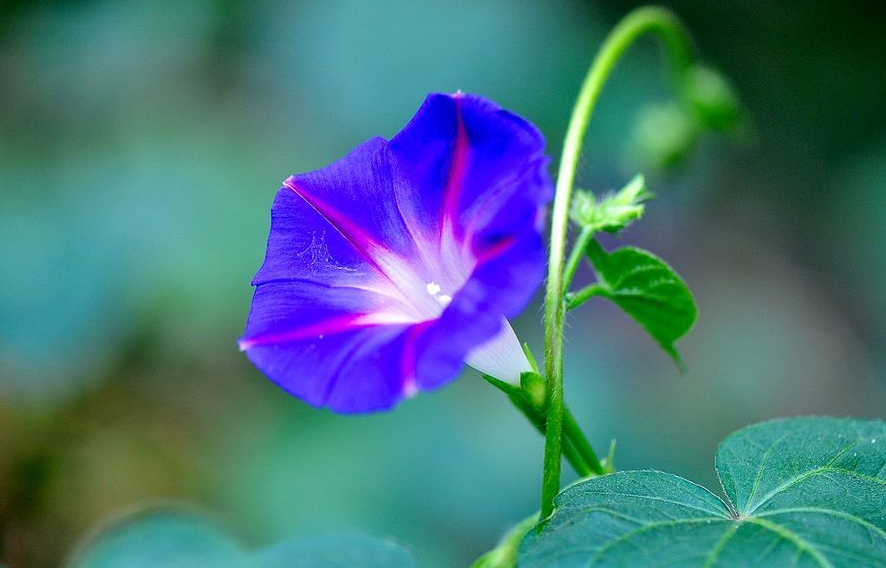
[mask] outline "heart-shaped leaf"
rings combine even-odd
[[[84,544],[69,564],[70,568],[151,568],[161,566],[175,568],[205,567],[232,568],[250,568],[249,554],[232,535],[209,520],[199,516],[178,511],[157,510],[139,513],[125,517],[102,529]]]
[[[418,564],[411,553],[396,543],[359,534],[335,534],[291,539],[260,551],[256,556],[257,568],[344,568],[417,568]]]
[[[155,511],[130,516],[101,531],[83,545],[68,564],[69,568],[286,568],[296,566],[303,568],[417,568],[417,563],[411,553],[395,543],[358,534],[347,533],[297,538],[254,551],[248,550],[231,534],[214,523],[199,516],[178,511]]]
[[[716,463],[726,502],[706,489],[680,477],[656,471],[629,471],[583,481],[564,490],[558,498],[553,516],[527,535],[520,548],[520,568],[609,568],[613,567],[724,568],[886,568],[886,422],[825,418],[796,418],[763,423],[740,430],[726,439],[718,449]]]
[[[675,347],[675,342],[690,330],[697,316],[697,310],[694,299],[687,285],[673,269],[661,259],[646,251],[631,247],[620,248],[608,254],[597,242],[592,240],[586,250],[597,276],[597,282],[585,289],[576,293],[570,302],[570,309],[595,296],[604,297],[612,301],[641,325],[677,363],[682,369],[682,364]]]

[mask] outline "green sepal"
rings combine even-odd
[[[545,423],[544,412],[535,406],[525,394],[521,386],[517,386],[500,380],[494,377],[482,373],[483,379],[503,392],[511,402],[530,422],[539,432],[544,432]]]
[[[509,396],[519,395],[522,396],[521,387],[501,380],[486,374],[481,374],[482,378]]]
[[[544,422],[545,390],[545,381],[541,375],[533,371],[521,372],[521,386],[514,385],[485,374],[482,375],[483,379],[506,394],[513,404],[526,415],[535,426],[543,430]]]
[[[528,343],[524,342],[522,345],[522,348],[526,356],[532,370],[539,373],[539,368],[536,360],[532,352]]]
[[[520,378],[522,393],[528,403],[532,405],[538,412],[542,412],[545,406],[546,396],[546,383],[544,378],[537,372],[532,371],[521,373]]]

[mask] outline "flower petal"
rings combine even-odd
[[[528,303],[544,276],[544,244],[541,234],[542,208],[552,196],[552,187],[546,169],[543,137],[531,124],[482,98],[464,95],[430,95],[411,123],[390,142],[398,173],[414,187],[422,187],[423,207],[416,206],[403,213],[408,222],[414,215],[417,226],[429,226],[446,239],[447,214],[451,220],[453,245],[461,249],[468,248],[476,263],[469,277],[432,329],[426,331],[429,346],[418,366],[418,384],[421,389],[432,389],[444,384],[457,374],[466,355],[470,352],[475,356],[472,362],[482,370],[507,369],[509,375],[496,377],[506,381],[519,382],[519,373],[494,361],[483,361],[483,352],[475,349],[502,333],[502,317],[516,316]],[[422,164],[422,153],[413,149],[420,144],[434,155],[434,159]],[[513,355],[525,364],[525,357],[517,342]],[[435,171],[439,163],[449,164],[445,176]],[[435,225],[434,209],[444,212]],[[460,177],[460,187],[453,187],[452,177]],[[447,137],[450,141],[448,154],[443,151]],[[445,245],[440,254],[447,256]],[[436,201],[427,196],[440,196]]]
[[[454,95],[430,94],[410,123],[392,139],[389,145],[394,169],[398,182],[395,186],[400,210],[413,233],[422,236],[424,241],[431,241],[445,230],[448,223],[457,234],[481,228],[495,218],[511,198],[536,206],[551,200],[552,189],[544,171],[548,160],[543,154],[544,140],[540,132],[525,120],[480,97],[458,93]]]
[[[391,177],[384,151],[385,141],[379,137],[361,144],[351,154],[322,170],[288,178],[279,191],[272,210],[272,222],[265,261],[253,281],[255,286],[268,282],[295,278],[341,285],[355,285],[366,284],[383,294],[404,299],[403,290],[416,286],[415,275],[404,267],[403,257],[415,256],[415,247],[396,211],[391,192]]]
[[[408,126],[389,143],[377,137],[360,145],[353,152],[325,169],[288,178],[275,199],[266,260],[255,278],[256,291],[242,346],[254,363],[283,388],[310,403],[342,412],[362,412],[390,407],[415,391],[436,388],[455,378],[469,352],[479,368],[508,369],[475,361],[487,352],[478,348],[502,332],[503,317],[516,315],[530,299],[544,275],[544,247],[539,224],[543,207],[552,194],[540,133],[527,122],[482,98],[459,94],[429,96]]]
[[[403,398],[405,391],[400,372],[401,357],[407,337],[404,326],[373,326],[351,330],[337,335],[252,348],[247,352],[251,361],[260,368],[282,389],[316,407],[326,407],[341,413],[359,413],[389,409]]]

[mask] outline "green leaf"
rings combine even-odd
[[[614,567],[723,568],[886,568],[886,423],[879,421],[857,421],[833,418],[794,418],[757,424],[732,434],[718,447],[716,466],[726,500],[681,477],[656,471],[629,471],[583,481],[564,490],[557,499],[554,515],[528,534],[520,546],[520,568],[610,568]]]
[[[337,534],[297,538],[275,545],[260,552],[256,556],[258,568],[290,568],[296,566],[300,568],[352,568],[356,567],[375,568],[418,568],[418,563],[410,552],[395,543],[355,533]]]
[[[655,196],[646,187],[644,176],[638,174],[624,187],[616,193],[604,197],[598,202],[591,192],[578,190],[574,193],[571,217],[577,224],[594,232],[604,231],[614,233],[618,232],[634,221],[641,218],[645,209],[644,203]]]
[[[153,511],[129,516],[102,530],[82,545],[68,564],[69,568],[279,568],[294,566],[302,568],[416,568],[418,564],[410,552],[395,543],[358,534],[346,533],[296,538],[255,551],[248,550],[231,534],[208,519],[181,511]]]
[[[642,326],[674,360],[682,370],[682,363],[674,343],[690,330],[697,317],[697,310],[694,299],[687,285],[667,263],[649,252],[637,248],[627,247],[618,249],[609,255],[596,241],[592,241],[587,250],[597,276],[597,283],[575,294],[570,301],[570,309],[576,307],[591,297],[598,296],[610,299]]]
[[[162,566],[172,568],[247,568],[251,566],[249,555],[235,538],[214,523],[199,516],[178,511],[154,511],[135,514],[122,519],[105,528],[87,541],[69,564],[69,568],[154,568]]]

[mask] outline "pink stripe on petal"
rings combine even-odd
[[[464,95],[459,92],[454,95],[456,110],[457,134],[447,185],[444,191],[444,202],[442,211],[441,226],[443,232],[459,237],[460,228],[457,222],[458,208],[467,167],[467,162],[469,142],[462,115],[461,105]]]
[[[378,247],[377,243],[361,229],[346,218],[337,213],[335,209],[307,191],[304,187],[296,183],[295,176],[291,176],[284,181],[284,185],[294,192],[322,217],[371,264],[383,275],[388,276],[378,264],[374,256],[370,253],[370,249]]]
[[[370,314],[350,315],[326,320],[287,332],[254,336],[242,339],[238,342],[241,352],[255,347],[295,342],[311,338],[321,339],[326,335],[332,335],[364,327],[383,325],[393,325],[415,323],[414,319],[402,314],[391,312],[379,312]]]
[[[477,258],[477,264],[485,263],[506,251],[515,243],[515,237],[509,237],[499,241],[499,242],[483,251]]]
[[[284,181],[284,186],[291,190],[313,209],[355,249],[361,256],[399,291],[402,300],[414,306],[417,300],[421,302],[424,283],[418,279],[409,263],[378,242],[353,222],[339,213],[336,209],[308,191],[303,185],[297,183],[295,176],[291,176]]]

